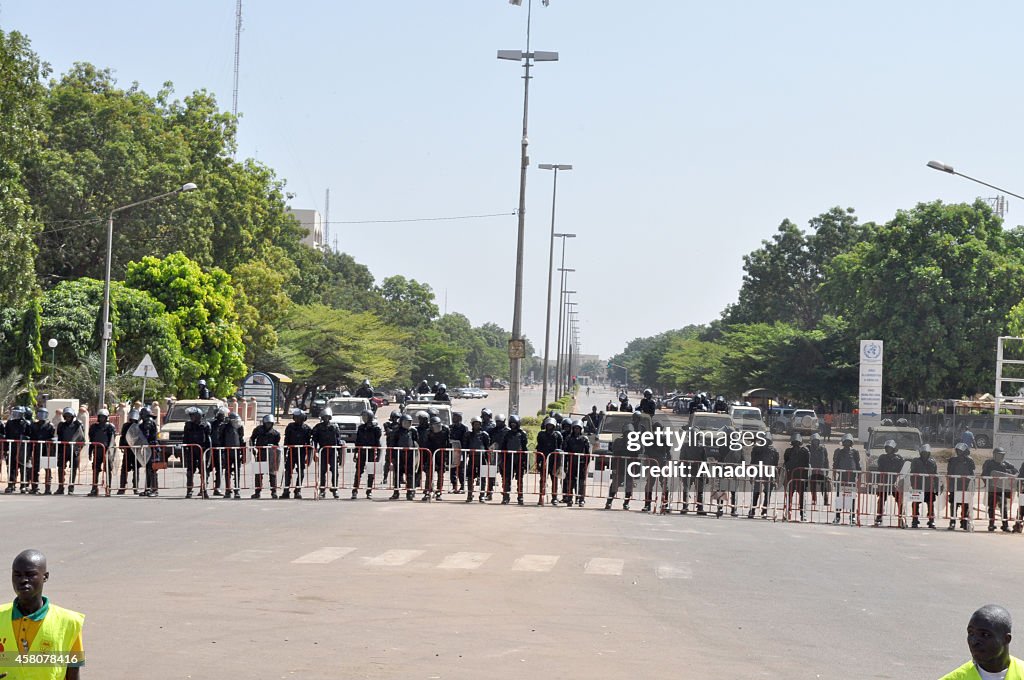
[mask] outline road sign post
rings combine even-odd
[[[143,359],[133,373],[133,376],[143,378],[143,384],[141,401],[145,406],[145,400],[147,381],[149,377],[158,378],[159,376],[155,366],[149,353],[146,353]]]

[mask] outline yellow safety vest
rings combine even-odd
[[[80,635],[84,619],[83,614],[62,608],[50,603],[48,611],[29,649],[29,653],[68,653]],[[25,666],[16,668],[8,667],[0,670],[19,680],[63,680],[66,675],[66,667]],[[19,652],[12,621],[13,601],[0,606],[0,644],[6,654]]]
[[[968,662],[941,678],[941,680],[980,680],[980,675],[977,670],[973,661]],[[1006,676],[1006,680],[1024,680],[1024,664],[1021,660],[1011,656],[1010,663]]]

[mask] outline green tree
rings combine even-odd
[[[27,303],[35,288],[34,259],[37,252],[36,236],[41,226],[34,216],[23,170],[24,162],[36,154],[42,136],[39,128],[44,90],[40,82],[50,71],[31,50],[29,40],[19,32],[0,32],[0,251],[5,255],[0,261],[0,307],[21,308]]]
[[[256,357],[273,349],[277,345],[278,337],[275,329],[286,317],[292,302],[282,290],[285,276],[263,262],[254,260],[237,266],[231,273],[237,297],[235,306],[239,316],[239,323],[245,333],[243,338],[246,348],[246,361],[248,365],[255,365]]]
[[[403,328],[418,328],[427,326],[439,313],[431,287],[427,284],[418,282],[414,279],[407,279],[399,274],[383,280],[377,290],[382,301],[378,313],[381,318],[387,324]]]
[[[697,391],[715,391],[720,389],[721,379],[722,363],[727,350],[722,343],[701,341],[695,338],[680,335],[672,338],[658,368],[658,383],[669,389],[681,388]]]
[[[1012,244],[999,219],[981,199],[973,204],[945,205],[939,201],[919,204],[912,210],[898,212],[894,219],[873,231],[870,238],[834,259],[823,287],[824,294],[848,324],[853,337],[882,339],[886,343],[885,384],[887,391],[907,398],[946,397],[989,391],[994,380],[994,352],[997,336],[1005,331],[1010,310],[1024,298],[1024,268],[1019,251]]]
[[[150,256],[128,264],[125,280],[126,285],[147,292],[162,303],[175,322],[175,331],[181,344],[183,357],[175,387],[180,395],[195,394],[197,379],[205,377],[212,393],[218,396],[228,396],[235,391],[237,382],[246,375],[247,368],[244,360],[245,350],[242,339],[243,330],[239,325],[234,305],[235,295],[230,276],[218,267],[204,272],[197,263],[179,252],[160,259]]]
[[[35,378],[40,375],[42,368],[41,363],[42,349],[40,335],[42,314],[39,295],[31,300],[22,314],[21,323],[16,335],[16,341],[14,355],[14,367],[23,376],[27,390],[25,404],[35,404],[37,392],[35,385]]]

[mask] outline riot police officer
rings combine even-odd
[[[76,419],[74,410],[65,407],[62,412],[62,421],[56,426],[57,443],[58,485],[55,495],[63,495],[66,468],[70,462],[70,476],[68,488],[69,495],[74,494],[74,485],[77,479],[81,447],[85,440],[85,432],[81,422]]]
[[[429,501],[432,493],[435,500],[442,500],[441,492],[445,469],[446,457],[446,449],[450,446],[451,436],[449,428],[443,424],[439,416],[435,415],[430,417],[429,424],[425,437],[421,441],[421,466],[426,472],[426,482],[424,486],[424,494],[421,500]]]
[[[222,471],[227,465],[227,455],[221,443],[221,427],[226,423],[229,412],[228,408],[221,406],[218,410],[213,420],[210,424],[211,430],[211,451],[210,460],[204,473],[208,476],[212,469],[214,475],[213,496],[222,496],[220,489],[221,483]]]
[[[121,453],[120,478],[117,495],[123,495],[127,487],[127,473],[130,467],[132,473],[132,480],[133,494],[139,494],[138,477],[139,465],[135,450],[128,440],[128,433],[133,425],[137,425],[140,419],[140,412],[134,409],[129,412],[127,420],[122,425],[119,442],[119,446]]]
[[[517,502],[520,506],[524,505],[523,483],[527,468],[527,460],[528,438],[526,432],[522,430],[519,415],[513,414],[508,417],[508,427],[499,447],[502,451],[502,463],[503,492],[502,505],[510,504],[511,480],[516,478],[517,488]]]
[[[452,451],[450,463],[450,482],[451,484],[450,493],[464,493],[465,473],[460,451]],[[454,410],[451,415],[452,419],[452,424],[449,428],[450,438],[452,442],[458,442],[461,447],[469,429],[463,422],[463,413]]]
[[[562,434],[556,430],[554,418],[548,417],[543,422],[543,429],[537,434],[536,450],[539,454],[537,463],[541,479],[541,487],[538,505],[543,505],[546,481],[550,477],[551,485],[551,504],[557,507],[558,481],[558,473],[560,462],[559,452],[563,446]]]
[[[963,530],[971,530],[972,526],[969,522],[970,502],[962,499],[968,498],[972,490],[975,463],[970,456],[970,449],[966,443],[960,442],[954,447],[955,455],[947,462],[947,474],[950,478],[949,504],[950,508],[950,522],[948,530],[956,530],[956,518],[960,515],[960,525]],[[956,500],[959,494],[961,500]],[[962,516],[959,512],[962,506]]]
[[[704,446],[700,445],[691,437],[687,437],[680,451],[680,458],[684,463],[686,472],[681,479],[682,501],[681,514],[687,514],[689,506],[689,495],[691,486],[694,487],[695,497],[696,513],[702,516],[707,514],[704,508],[705,476],[698,474],[700,463],[708,461],[707,450]]]
[[[935,461],[931,456],[931,448],[929,444],[923,444],[919,449],[919,457],[911,461],[910,472],[910,480],[911,488],[917,492],[922,492],[923,501],[926,506],[928,528],[935,529],[935,522],[934,503],[939,489],[937,465]],[[912,509],[912,528],[919,528],[919,512],[920,500],[911,503]]]
[[[426,380],[422,380],[419,384],[416,389],[416,394],[428,394],[432,391]]]
[[[572,505],[574,493],[578,507],[583,507],[585,503],[587,472],[589,467],[591,451],[590,441],[583,433],[583,426],[582,421],[577,419],[571,422],[571,433],[565,442],[563,448],[566,454],[564,458],[563,503],[568,507]]]
[[[789,518],[789,512],[792,508],[792,498],[794,493],[798,495],[799,505],[800,521],[805,521],[804,503],[805,499],[805,490],[809,464],[809,450],[802,445],[802,438],[800,434],[796,433],[791,436],[791,446],[784,451],[783,458],[783,464],[787,473],[786,492],[786,517]]]
[[[712,409],[713,413],[728,413],[729,409],[728,403],[723,395],[718,395]]]
[[[485,461],[492,442],[487,431],[483,429],[483,419],[479,417],[472,417],[470,423],[470,428],[462,442],[466,461],[466,475],[468,479],[468,490],[465,502],[473,502],[474,483],[480,477],[481,463]],[[480,502],[484,502],[484,493],[481,487]]]
[[[623,509],[628,511],[633,489],[633,477],[628,474],[627,466],[634,454],[629,451],[629,439],[635,431],[633,423],[627,423],[622,427],[621,436],[613,441],[609,451],[611,474],[608,495],[605,506],[605,510],[611,510],[613,502],[617,495],[618,487],[625,482],[625,495]]]
[[[355,395],[356,398],[372,399],[374,396],[374,392],[370,382],[368,379],[364,379],[360,387],[356,390]]]
[[[481,418],[481,428],[490,435],[491,431],[494,429],[495,425],[493,418],[493,413],[491,409],[486,407],[481,410],[480,418]]]
[[[634,410],[633,406],[629,402],[629,398],[627,392],[621,392],[619,395],[619,405],[617,410],[620,412],[633,412]]]
[[[810,473],[809,478],[809,484],[812,503],[812,507],[816,507],[818,493],[822,493],[823,505],[829,506],[829,466],[828,453],[822,444],[822,436],[816,432],[811,435],[810,444],[808,448]]]
[[[331,491],[334,498],[338,498],[337,488],[338,484],[338,448],[342,445],[343,439],[339,428],[333,421],[333,410],[325,407],[321,412],[319,417],[320,421],[312,428],[311,439],[319,459],[319,477],[318,494],[321,499],[325,497],[326,481],[328,469],[331,473]]]
[[[438,385],[437,389],[434,395],[434,401],[441,402],[450,403],[451,399],[447,392],[447,387],[444,383]]]
[[[145,490],[139,495],[154,497],[158,496],[158,480],[155,466],[158,458],[162,452],[158,451],[158,427],[154,419],[152,412],[149,407],[144,406],[140,411],[140,417],[139,428],[147,443],[150,452],[145,471]]]
[[[669,462],[671,453],[667,437],[668,430],[661,422],[655,421],[653,425],[653,431],[656,436],[653,445],[645,449],[646,464],[653,465],[663,469]],[[662,486],[661,493],[661,514],[669,514],[669,477],[658,475],[648,472],[645,487],[645,500],[642,512],[648,513],[652,511],[653,496],[656,485],[660,482]]]
[[[38,493],[39,470],[41,457],[52,457],[56,438],[55,428],[49,421],[49,411],[43,407],[36,410],[36,420],[31,424],[30,437],[33,447],[31,459],[31,488],[30,493],[34,494]],[[51,472],[48,467],[45,474],[45,495],[50,495]]]
[[[301,500],[301,490],[304,474],[308,467],[311,455],[312,430],[306,422],[307,418],[306,414],[302,409],[296,408],[292,412],[293,421],[286,427],[284,436],[285,454],[284,488],[281,499],[289,499],[293,471],[295,475],[294,497]]]
[[[351,499],[357,499],[360,481],[367,464],[373,464],[367,476],[366,499],[372,498],[372,490],[374,485],[376,464],[380,459],[380,449],[382,430],[379,424],[374,420],[373,413],[367,409],[361,412],[361,422],[356,431],[355,442],[354,462],[356,466]]]
[[[14,407],[9,418],[4,426],[5,434],[7,441],[5,453],[8,461],[8,483],[4,494],[14,494],[16,480],[20,476],[22,483],[20,489],[23,494],[26,490],[25,481],[26,465],[27,461],[29,432],[31,423],[27,420],[21,407]]]
[[[404,476],[406,484],[406,500],[410,501],[414,499],[414,471],[419,444],[417,429],[412,426],[412,416],[405,412],[399,418],[399,427],[394,431],[390,445],[395,452],[394,490],[391,500],[397,500],[399,496],[399,487],[400,479]]]
[[[233,499],[240,499],[240,486],[245,439],[244,434],[244,427],[238,413],[230,412],[225,420],[218,428],[221,447],[225,488],[224,499],[232,498],[232,476],[234,479]]]
[[[771,500],[771,496],[776,484],[780,454],[769,439],[763,444],[758,444],[751,448],[751,465],[756,466],[760,465],[765,472],[755,477],[753,485],[752,504],[747,516],[749,520],[753,519],[760,500],[760,515],[762,519],[767,519],[767,511]]]
[[[836,491],[837,507],[833,524],[839,524],[841,520],[841,509],[838,502],[840,498],[849,497],[852,503],[850,512],[849,521],[851,526],[856,525],[856,499],[855,488],[857,484],[858,474],[861,470],[859,452],[853,448],[854,438],[849,434],[845,434],[841,441],[841,446],[834,451],[832,465],[835,474],[838,487]]]
[[[250,437],[249,445],[253,447],[253,460],[259,462],[266,461],[268,465],[272,499],[278,499],[277,486],[277,470],[279,461],[280,439],[280,433],[274,428],[275,420],[273,415],[268,414],[263,416],[261,426],[255,428]],[[260,498],[263,484],[263,474],[258,472],[255,476],[254,492],[250,498],[256,499]]]
[[[109,411],[104,408],[97,412],[97,422],[91,425],[89,429],[89,457],[92,464],[92,485],[88,497],[98,497],[98,479],[100,472],[105,470],[109,472],[108,465],[108,454],[111,450],[116,434],[115,428],[109,421]],[[109,488],[109,473],[105,484]]]
[[[182,455],[186,478],[186,498],[192,498],[194,474],[198,473],[202,484],[207,465],[204,464],[206,456],[210,455],[212,444],[210,424],[203,420],[203,410],[196,406],[192,406],[185,410],[189,419],[184,423],[182,445]],[[201,494],[201,498],[209,498],[204,482]]]
[[[992,458],[984,462],[981,475],[989,486],[988,500],[989,532],[995,532],[995,514],[997,506],[1003,520],[1001,528],[1002,532],[1009,532],[1008,515],[1011,492],[1004,479],[999,478],[1007,476],[1015,477],[1018,473],[1017,468],[1005,461],[1005,450],[1001,447],[995,447],[992,452]]]
[[[657,409],[657,404],[653,397],[653,393],[651,389],[644,389],[643,396],[639,404],[638,410],[649,415],[653,418],[655,416]]]
[[[902,469],[905,462],[902,456],[897,453],[898,449],[895,440],[889,439],[884,442],[884,453],[880,455],[877,462],[878,474],[877,506],[876,511],[875,526],[881,526],[886,498],[892,494],[896,500],[897,512],[901,525],[903,521],[902,512],[902,496],[899,490],[896,477]]]
[[[499,471],[504,458],[498,453],[502,448],[507,433],[509,429],[506,423],[506,419],[505,415],[499,413],[494,419],[494,425],[489,432],[491,439],[491,447],[492,453],[489,457],[489,463],[493,465],[498,465]],[[488,501],[492,500],[494,488],[496,484],[496,476],[489,476],[487,490],[485,499]],[[480,491],[483,493],[483,486]]]
[[[209,400],[211,397],[210,392],[207,386],[207,383],[205,379],[200,379],[198,382],[198,399],[205,400]]]

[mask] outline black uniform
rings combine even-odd
[[[221,423],[218,429],[225,488],[225,497],[232,492],[232,477],[234,478],[235,490],[235,497],[238,498],[242,471],[242,463],[244,452],[243,446],[245,442],[244,429],[240,421],[234,421],[227,419]]]
[[[507,424],[503,423],[499,425],[496,422],[494,426],[489,432],[492,444],[492,451],[486,460],[489,464],[497,466],[499,472],[501,472],[503,459],[499,451],[503,448],[504,440],[509,430]],[[488,480],[487,492],[489,501],[496,484],[496,476],[491,476]]]
[[[902,496],[896,484],[897,475],[902,470],[905,460],[899,454],[886,452],[880,455],[877,462],[878,470],[878,480],[876,518],[876,524],[881,522],[886,497],[891,494],[896,498],[898,515],[902,517]]]
[[[190,419],[184,423],[182,456],[186,477],[186,485],[187,495],[193,491],[194,475],[199,472],[203,494],[206,495],[205,484],[205,469],[204,460],[209,454],[212,444],[211,427],[208,422],[201,420],[197,423]]]
[[[663,513],[668,511],[669,489],[667,477],[658,477],[649,473],[645,485],[645,502],[644,511],[651,511],[654,489],[660,478],[662,484],[661,505]],[[664,467],[670,459],[671,448],[664,440],[660,446],[656,444],[645,448],[643,464]]]
[[[254,429],[250,437],[250,444],[253,448],[254,461],[268,461],[269,476],[272,493],[272,498],[277,496],[277,470],[279,466],[279,457],[281,437],[280,433],[271,425],[265,423]],[[254,496],[258,497],[262,489],[263,483],[263,473],[255,474]]]
[[[910,473],[910,482],[912,490],[922,492],[927,512],[928,526],[933,528],[935,518],[934,503],[939,487],[937,475],[938,471],[936,461],[930,457],[925,458],[921,457],[911,460]],[[912,526],[916,527],[919,523],[918,518],[920,501],[912,502]]]
[[[471,429],[462,441],[466,459],[466,475],[468,479],[468,485],[467,501],[472,501],[474,485],[481,472],[481,463],[486,461],[488,455],[488,450],[492,443],[489,433],[482,429],[475,431]],[[484,501],[484,495],[482,491],[480,501]]]
[[[543,456],[538,458],[539,471],[541,475],[541,487],[540,494],[542,503],[547,479],[551,480],[551,503],[556,505],[558,490],[557,486],[558,476],[561,461],[559,452],[563,446],[563,439],[561,433],[554,428],[549,432],[546,428],[537,434],[536,450]]]
[[[842,447],[836,449],[833,454],[832,465],[838,487],[836,491],[837,502],[843,493],[852,495],[852,505],[850,511],[850,525],[856,524],[856,499],[858,478],[861,467],[859,452],[851,446],[849,449]],[[841,516],[842,509],[837,509],[834,522],[838,523]]]
[[[29,478],[31,482],[31,493],[38,493],[40,459],[42,456],[51,457],[54,453],[53,449],[56,436],[55,427],[49,421],[34,421],[31,426],[29,435],[32,447],[31,460],[31,469]],[[50,473],[48,468],[46,475],[46,493],[50,494]]]
[[[812,506],[817,505],[817,495],[820,491],[823,496],[823,502],[824,506],[829,506],[829,463],[827,450],[817,441],[812,439],[811,444],[808,448],[810,473],[809,484],[812,502]]]
[[[460,457],[459,453],[453,452],[451,457],[450,466],[450,474],[451,492],[460,492],[464,490],[465,478],[464,464]],[[458,442],[461,447],[469,429],[463,422],[458,423],[453,423],[449,428],[451,441]]]
[[[150,495],[158,495],[158,479],[155,465],[160,460],[165,460],[159,456],[163,452],[159,451],[157,439],[159,429],[156,421],[152,418],[145,418],[139,422],[139,427],[148,444],[150,454],[149,459],[146,465],[145,475],[146,483],[146,492]]]
[[[498,448],[502,449],[501,460],[501,466],[503,482],[503,502],[508,502],[511,489],[511,481],[513,477],[517,480],[517,496],[520,503],[522,502],[523,492],[523,482],[527,467],[527,461],[528,437],[525,431],[519,427],[506,429],[504,436]]]
[[[810,464],[810,456],[807,448],[799,444],[794,443],[783,453],[783,463],[787,474],[786,489],[786,507],[790,510],[792,497],[794,493],[798,495],[801,518],[803,518],[806,482],[808,477],[808,468]]]
[[[609,451],[610,457],[611,476],[606,507],[611,507],[612,500],[616,497],[619,486],[625,483],[625,500],[623,509],[628,509],[628,505],[632,495],[634,483],[633,477],[628,472],[628,467],[631,462],[643,455],[643,451],[637,452],[631,452],[628,448],[628,437],[625,433],[613,441]]]
[[[132,472],[132,487],[134,493],[138,494],[138,477],[139,463],[133,447],[130,446],[127,438],[127,434],[132,425],[138,423],[136,421],[127,420],[122,426],[119,441],[119,445],[121,452],[120,479],[118,491],[118,495],[123,494],[127,487],[127,473],[130,468]]]
[[[293,470],[295,472],[296,478],[294,490],[298,493],[303,481],[304,474],[309,464],[311,453],[312,429],[304,422],[293,421],[286,426],[284,435],[285,453],[285,468],[284,477],[285,495],[291,486]]]
[[[655,401],[652,397],[643,397],[639,403],[638,410],[651,416],[654,417],[657,411],[657,405]]]
[[[422,450],[421,457],[421,465],[425,470],[427,476],[424,492],[428,493],[434,490],[434,477],[437,481],[437,490],[436,494],[439,498],[442,489],[447,455],[445,451],[450,445],[451,437],[449,427],[442,425],[438,432],[434,432],[432,428],[428,427],[425,436],[421,441]]]
[[[363,473],[368,463],[373,463],[367,476],[367,493],[373,488],[375,478],[376,464],[380,459],[380,448],[382,433],[382,428],[374,420],[369,423],[361,423],[356,430],[355,440],[356,450],[354,456],[356,466],[353,487],[353,494],[358,490]]]
[[[989,486],[988,503],[989,529],[994,528],[995,512],[998,506],[1003,522],[1003,531],[1008,530],[1008,509],[1010,505],[1011,492],[1003,480],[988,479],[987,482]],[[998,462],[993,459],[989,459],[984,462],[981,477],[986,478],[992,478],[994,473],[1001,473],[1005,475],[1016,476],[1019,470],[1005,460]]]
[[[961,492],[966,495],[970,491],[976,466],[974,461],[968,456],[955,455],[947,462],[947,474],[950,478],[949,504],[950,508],[950,528],[954,527],[958,511],[957,505],[962,505],[961,527],[966,528],[969,513],[969,503],[956,503],[955,492]]]
[[[85,431],[80,421],[73,417],[69,420],[62,420],[56,427],[57,440],[58,476],[58,493],[63,492],[66,465],[70,464],[69,492],[73,492],[73,488],[77,479],[81,448],[85,440]]]
[[[336,494],[338,483],[338,447],[342,445],[344,439],[336,424],[332,422],[319,421],[312,429],[312,442],[319,456],[319,492],[322,497],[326,486],[326,479],[328,468],[331,472],[331,491]]]
[[[399,495],[398,487],[403,476],[406,484],[406,494],[408,499],[412,499],[414,492],[415,473],[416,461],[419,445],[418,433],[415,427],[404,428],[400,426],[393,431],[391,446],[395,449],[394,478],[395,489],[391,499],[397,499]]]
[[[205,385],[200,385],[198,392],[198,399],[207,400],[211,399],[209,388]]]
[[[681,512],[685,515],[688,511],[688,498],[691,486],[695,487],[696,499],[696,510],[699,515],[706,514],[704,510],[704,496],[705,476],[698,473],[701,463],[707,461],[707,451],[705,447],[690,443],[683,445],[679,456],[689,467],[688,474],[681,477],[682,493],[682,505]]]
[[[761,499],[761,516],[766,518],[772,492],[776,484],[779,461],[779,453],[772,444],[753,446],[751,452],[751,465],[762,464],[767,474],[760,475],[754,480],[753,489],[752,504],[747,517],[752,519]]]
[[[372,399],[374,397],[374,393],[372,387],[363,385],[358,388],[354,394],[354,397],[357,398]]]
[[[208,475],[211,467],[214,474],[214,495],[220,495],[220,490],[222,475],[222,470],[227,466],[227,457],[221,443],[221,429],[226,420],[226,416],[219,411],[210,423],[211,431],[211,460],[207,470],[204,474]]]
[[[13,493],[16,480],[20,474],[22,491],[24,493],[27,468],[27,458],[29,454],[29,446],[26,442],[29,438],[31,423],[23,418],[11,418],[6,423],[4,427],[7,443],[4,451],[8,461],[8,483],[5,493]]]
[[[565,442],[563,448],[566,453],[564,465],[565,473],[563,480],[563,502],[567,505],[571,505],[575,493],[577,505],[583,505],[586,492],[587,473],[590,461],[591,447],[589,439],[581,433],[579,435],[571,434]]]
[[[101,471],[108,470],[107,463],[108,453],[113,445],[116,431],[110,421],[93,423],[89,429],[89,455],[92,465],[92,493],[98,493],[98,478]],[[108,474],[105,483],[109,490],[110,479]]]

